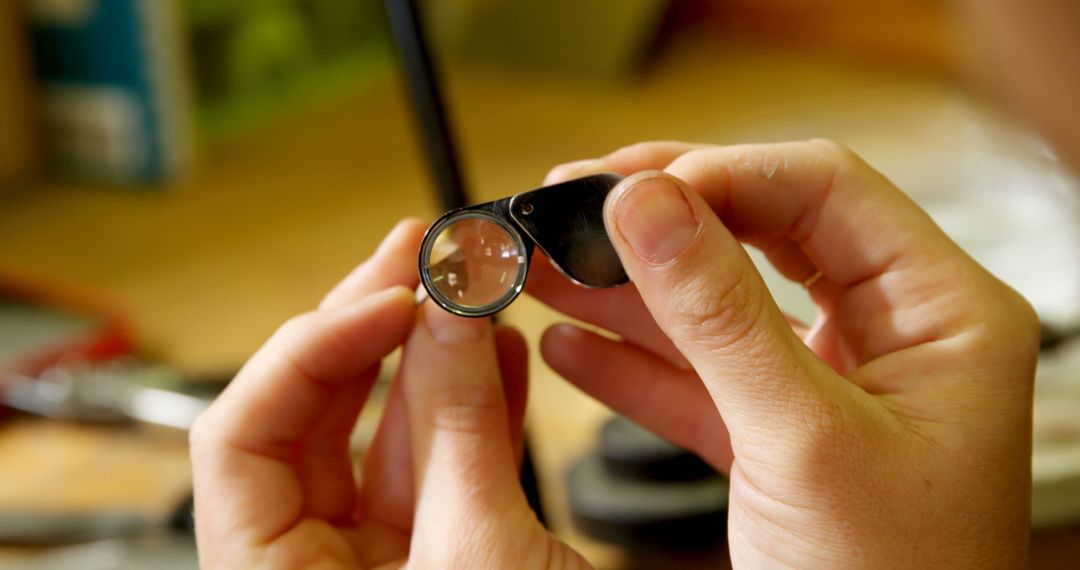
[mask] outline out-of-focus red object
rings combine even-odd
[[[38,313],[43,318],[63,318],[76,321],[79,325],[60,330],[39,342],[18,342],[17,350],[0,345],[0,379],[6,373],[36,376],[48,368],[68,359],[77,359],[89,362],[103,361],[130,352],[133,346],[131,330],[127,320],[117,308],[88,292],[67,284],[51,283],[44,280],[0,271],[0,306],[11,311],[17,310],[30,316],[21,318],[31,322]],[[10,324],[0,337],[22,341],[17,324]]]

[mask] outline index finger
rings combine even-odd
[[[307,313],[288,322],[253,356],[222,395],[195,424],[191,436],[200,537],[211,541],[223,536],[239,536],[251,543],[262,543],[286,531],[299,520],[305,507],[304,481],[297,470],[296,446],[323,421],[335,403],[344,399],[362,399],[364,394],[344,395],[345,390],[365,392],[373,382],[381,359],[404,341],[412,327],[415,311],[412,291],[397,286],[344,309]]]
[[[965,290],[957,286],[962,278],[985,281],[990,276],[957,247],[922,209],[889,181],[846,148],[830,141],[817,140],[790,143],[703,147],[669,142],[645,143],[623,148],[602,159],[606,166],[624,173],[658,167],[684,181],[709,204],[726,226],[739,239],[762,249],[780,272],[793,281],[817,281],[810,291],[818,303],[828,306],[842,301],[852,315],[878,314],[880,320],[862,319],[862,328],[899,334],[878,334],[876,344],[862,348],[866,358],[927,338],[927,330],[897,330],[889,315],[921,306],[926,313],[949,309],[928,320],[942,322],[944,316],[967,304],[927,303],[925,291],[944,288],[945,292]],[[879,279],[887,276],[896,282],[885,288]],[[823,278],[815,279],[815,271],[820,271]],[[953,322],[955,329],[967,324]]]
[[[880,274],[899,261],[916,256],[963,255],[923,210],[889,181],[846,148],[829,141],[817,140],[801,142],[710,147],[684,153],[663,170],[681,179],[702,196],[736,237],[770,250],[781,240],[792,241],[827,279],[845,288]]]

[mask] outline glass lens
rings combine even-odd
[[[470,214],[451,221],[437,236],[430,250],[428,261],[429,281],[445,299],[466,309],[479,309],[497,303],[521,285],[526,267],[524,247],[519,238],[500,223],[484,215]]]

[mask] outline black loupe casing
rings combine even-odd
[[[495,201],[453,210],[440,217],[425,234],[419,260],[421,280],[430,297],[441,307],[458,315],[476,317],[493,314],[509,305],[523,290],[534,245],[538,247],[560,271],[577,284],[593,288],[613,287],[628,282],[628,278],[605,230],[603,214],[605,198],[622,179],[618,174],[604,173],[584,177],[522,193]],[[484,218],[506,230],[519,245],[519,271],[503,296],[487,304],[478,306],[461,305],[434,285],[430,261],[436,239],[447,229],[463,218]]]

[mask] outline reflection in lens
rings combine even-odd
[[[428,262],[430,281],[447,300],[466,308],[479,308],[494,304],[502,299],[520,284],[520,275],[525,269],[525,258],[520,241],[499,223],[485,217],[469,216],[452,222],[440,232],[431,248]]]

